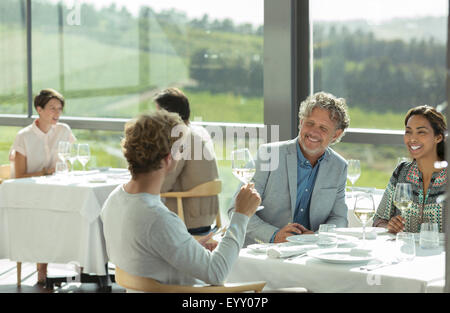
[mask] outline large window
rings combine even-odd
[[[263,46],[264,0],[226,1],[197,0],[193,1],[175,0],[108,0],[96,1],[74,0],[1,0],[0,5],[0,67],[3,72],[0,78],[0,114],[27,114],[27,65],[31,64],[33,98],[41,89],[50,87],[59,91],[67,98],[63,115],[78,118],[131,118],[141,112],[154,110],[152,99],[157,91],[172,86],[180,87],[190,99],[192,121],[263,124]],[[74,129],[74,133],[80,142],[91,143],[92,157],[86,168],[127,166],[119,146],[122,133],[118,127],[113,127],[118,131],[88,130]],[[239,182],[232,175],[227,152],[221,142],[215,141],[220,176],[224,183],[220,206],[225,211]],[[2,127],[0,164],[7,163],[9,150],[19,127]],[[26,14],[27,4],[31,4],[31,45],[27,48],[27,18]],[[31,55],[27,64],[27,50]]]
[[[446,57],[448,0],[437,0],[429,2],[405,0],[390,1],[380,0],[357,1],[353,0],[316,0],[310,1],[313,30],[313,81],[314,91],[324,90],[346,99],[350,110],[350,128],[367,128],[391,130],[404,130],[404,115],[412,107],[425,104],[435,106],[444,113],[446,97]],[[362,145],[340,143],[335,148],[348,159],[362,159],[362,175],[356,185],[384,188],[387,184],[398,157],[408,155],[402,145],[397,147],[384,145]]]
[[[143,111],[153,110],[152,98],[158,90],[171,86],[176,86],[184,90],[190,99],[194,117],[202,121],[263,123],[263,0],[247,0],[243,8],[242,1],[216,1],[213,6],[209,0],[185,1],[127,1],[123,0],[89,1],[32,1],[33,57],[33,94],[50,85],[63,93],[67,99],[66,115],[88,117],[119,117],[130,118]],[[246,8],[252,8],[244,14],[238,13]],[[227,110],[218,110],[226,105]]]
[[[26,46],[25,5],[23,1],[7,0],[0,1],[0,114],[26,114],[27,110],[27,69]]]

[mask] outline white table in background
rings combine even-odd
[[[304,256],[293,260],[281,259],[273,259],[264,254],[257,254],[246,248],[241,250],[240,255],[226,282],[267,281],[265,290],[294,287],[303,287],[313,292],[323,292],[327,293],[342,292],[348,293],[353,292],[426,292],[428,285],[444,279],[445,271],[445,253],[442,246],[434,250],[422,250],[416,243],[417,255],[413,261],[404,261],[398,264],[391,265],[368,272],[360,269],[362,264],[337,264],[327,263],[308,256]],[[395,247],[395,242],[386,240],[393,237],[389,235],[379,235],[376,240],[368,240],[367,242],[381,258],[388,257],[394,253]]]
[[[113,189],[118,185],[127,181],[129,174],[127,170],[121,169],[111,169],[103,172],[91,171],[82,174],[75,172],[76,175],[59,178],[54,176],[17,179],[8,180],[0,185],[0,213],[4,212],[0,221],[3,228],[0,234],[4,237],[0,241],[0,257],[7,258],[13,261],[48,263],[74,263],[83,267],[83,272],[101,275],[106,275],[105,265],[108,261],[101,223],[99,216],[103,204]]]

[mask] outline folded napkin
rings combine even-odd
[[[293,246],[282,246],[272,247],[267,250],[267,255],[271,258],[283,258],[297,255],[305,253],[310,250],[315,249],[317,249],[317,245],[295,245]]]

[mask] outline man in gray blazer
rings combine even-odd
[[[347,227],[347,207],[345,203],[345,191],[347,171],[347,161],[329,147],[340,140],[349,124],[349,119],[345,100],[323,92],[319,92],[309,97],[301,103],[299,114],[299,134],[297,138],[288,141],[271,143],[263,145],[259,148],[256,163],[256,173],[254,177],[255,188],[261,196],[264,209],[256,213],[250,220],[248,224],[245,245],[264,242],[284,242],[289,235],[311,233],[318,230],[320,224],[334,224],[338,227]],[[235,207],[231,207],[228,212],[232,212]]]

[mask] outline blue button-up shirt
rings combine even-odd
[[[318,159],[318,161],[314,167],[312,167],[311,163],[305,158],[300,148],[300,146],[297,142],[297,189],[296,208],[294,214],[294,222],[302,225],[308,229],[310,229],[310,220],[309,216],[310,202],[312,193],[317,175],[320,164],[324,157],[325,153]]]

